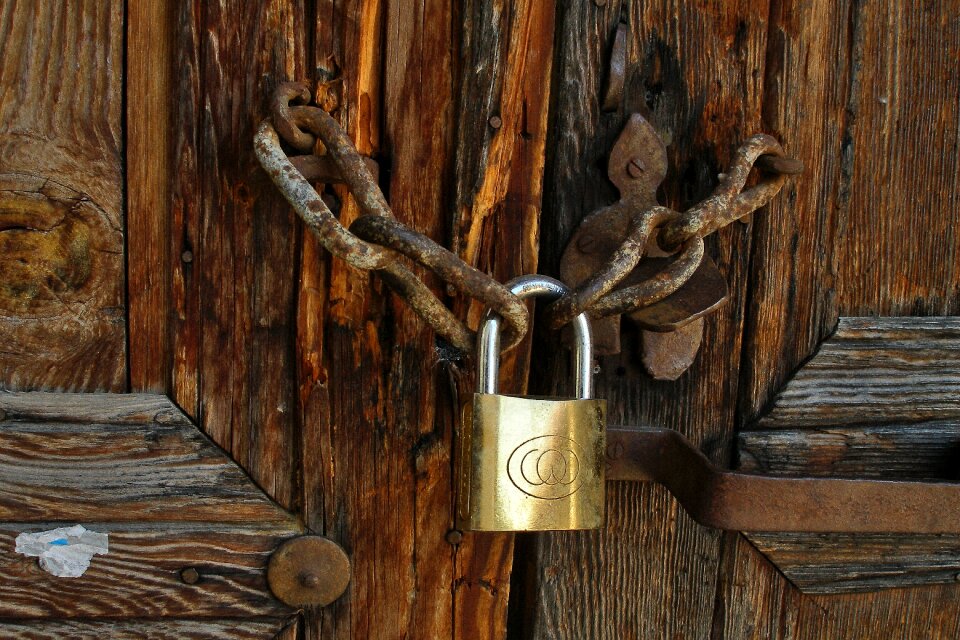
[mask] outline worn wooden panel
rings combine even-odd
[[[171,156],[177,134],[171,126],[176,93],[173,47],[176,40],[176,2],[172,0],[130,3],[127,18],[126,186],[127,204],[128,296],[130,385],[133,390],[169,393],[171,378],[171,353],[172,285],[170,189],[172,175]]]
[[[83,577],[72,579],[58,578],[40,569],[35,558],[14,553],[14,540],[20,532],[53,529],[61,523],[25,523],[6,521],[0,524],[0,618],[127,617],[223,617],[274,616],[289,614],[291,609],[272,596],[266,584],[265,565],[276,546],[297,531],[288,524],[262,522],[240,525],[213,523],[182,525],[168,520],[142,523],[96,521],[84,520],[87,529],[109,533],[109,553],[94,557]],[[200,572],[200,581],[192,585],[181,580],[180,572],[191,566]]]
[[[537,272],[540,223],[552,64],[555,7],[553,3],[480,1],[465,3],[460,59],[461,89],[459,94],[452,234],[453,250],[465,261],[505,282],[519,275]],[[467,534],[456,548],[454,617],[456,638],[505,638],[511,590],[510,581],[514,551],[513,534]],[[505,392],[525,392],[531,351],[529,339],[502,360],[500,387]],[[453,408],[471,399],[477,383],[470,358],[455,379]],[[479,303],[458,297],[454,305],[476,327],[484,310]],[[454,409],[444,417],[458,425],[460,416]]]
[[[82,620],[0,622],[0,635],[11,640],[60,640],[67,638],[74,640],[98,640],[105,637],[114,640],[261,640],[284,637],[277,630],[285,625],[296,626],[281,618],[255,618],[228,620],[126,620],[122,621]]]
[[[189,419],[166,396],[149,394],[107,394],[28,392],[1,392],[0,397],[0,420],[8,422],[64,422],[114,424],[139,424],[190,425]]]
[[[0,518],[22,522],[155,520],[159,521],[256,523],[285,521],[294,527],[295,521],[266,497],[238,467],[193,426],[147,424],[126,426],[92,423],[0,423]]]
[[[282,616],[290,611],[270,594],[264,571],[268,557],[280,542],[304,531],[298,520],[272,501],[164,396],[36,393],[0,393],[0,411],[6,416],[0,424],[0,596],[0,618],[108,617],[112,618]],[[109,533],[109,553],[94,558],[81,578],[58,578],[42,570],[34,558],[15,553],[15,537],[25,531],[39,531],[80,522],[93,531]],[[199,582],[187,584],[179,573],[190,566],[200,572]]]
[[[756,428],[781,429],[960,418],[960,318],[956,317],[902,318],[840,318],[837,330],[776,394],[771,405],[755,424]]]
[[[709,194],[736,144],[759,129],[767,7],[753,3],[630,3],[627,7],[628,59],[624,98],[616,112],[601,113],[599,107],[613,34],[623,8],[620,3],[566,2],[558,7],[552,123],[545,178],[544,225],[541,234],[543,272],[554,273],[567,238],[583,216],[617,198],[605,175],[606,155],[630,112],[641,111],[672,141],[669,151],[671,170],[665,182],[666,203],[683,209]],[[564,533],[543,535],[520,552],[536,557],[536,566],[528,574],[515,617],[520,637],[544,638],[709,637],[711,627],[721,535],[696,526],[663,490],[624,483],[611,486],[608,496],[608,529],[598,533]],[[673,384],[653,381],[644,373],[637,354],[638,336],[628,326],[621,355],[601,359],[596,395],[608,398],[611,423],[653,423],[676,428],[706,449],[711,458],[725,464],[726,450],[715,445],[732,434],[749,239],[746,226],[736,224],[708,244],[731,288],[731,302],[706,322],[704,348],[690,371]],[[535,370],[537,392],[569,390],[564,352]]]
[[[798,477],[804,476],[926,480],[959,480],[960,474],[960,419],[905,424],[896,423],[877,426],[835,427],[825,421],[822,426],[810,425],[810,429],[778,429],[758,431],[741,431],[737,437],[735,466],[742,471],[759,474]]]
[[[911,479],[957,480],[960,431],[956,378],[960,365],[960,318],[840,318],[838,331],[828,339],[777,395],[759,423],[765,429],[740,431],[737,440],[737,457],[740,470],[774,475]],[[805,593],[837,593],[933,583],[954,583],[960,561],[957,536],[905,536],[782,534],[749,534],[747,538]]]
[[[960,195],[957,182],[958,80],[948,61],[960,44],[960,32],[955,3],[906,4],[893,2],[807,2],[772,4],[764,104],[764,124],[787,142],[787,150],[803,159],[808,168],[790,199],[774,205],[757,227],[751,279],[752,295],[742,377],[741,419],[746,425],[754,420],[842,315],[957,315],[960,311],[957,283],[956,201]],[[954,637],[957,633],[956,588],[944,586],[841,597],[786,599],[769,616],[785,621],[777,638]],[[779,575],[766,571],[752,578],[752,589],[738,589],[731,573],[721,581],[728,629],[755,618],[747,594],[775,590]],[[874,414],[870,419],[899,423],[900,407],[872,386],[873,398],[888,417]],[[828,411],[843,415],[842,402],[827,403]],[[745,545],[737,545],[740,557],[756,553]]]
[[[306,26],[303,2],[266,1],[262,2],[182,3],[178,26],[179,71],[183,96],[173,122],[184,125],[172,160],[175,168],[172,234],[179,241],[172,252],[175,306],[180,320],[175,326],[173,387],[176,395],[216,442],[225,448],[271,496],[288,508],[296,504],[296,464],[298,460],[293,348],[297,234],[293,214],[260,170],[252,150],[252,133],[264,116],[266,103],[276,83],[304,74]]]
[[[0,334],[4,335],[0,358],[0,388],[122,391],[126,386],[124,306],[124,244],[122,198],[123,2],[80,1],[76,2],[5,2],[0,8],[0,218]]]
[[[930,535],[917,536],[814,534],[749,534],[748,539],[762,553],[795,585],[805,593],[826,594],[866,591],[940,583],[953,584],[960,573],[960,536]]]

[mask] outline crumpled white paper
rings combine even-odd
[[[39,557],[39,564],[42,569],[58,577],[80,577],[88,568],[93,555],[104,555],[108,553],[108,534],[90,531],[81,525],[76,525],[40,532],[25,532],[18,535],[15,541],[15,551],[26,556]]]

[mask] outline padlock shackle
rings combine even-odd
[[[477,389],[479,393],[495,395],[498,391],[501,317],[488,308],[480,324],[477,342],[477,356],[479,369]],[[578,399],[590,399],[592,395],[592,334],[587,314],[583,312],[571,321],[575,336],[575,347],[573,351],[573,366],[576,376],[575,394]],[[558,280],[542,275],[534,274],[520,276],[506,283],[506,287],[514,294],[521,298],[538,297],[558,298],[569,292],[569,288]]]

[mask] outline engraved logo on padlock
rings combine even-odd
[[[525,397],[497,394],[500,318],[489,311],[481,324],[478,339],[478,391],[463,412],[458,451],[459,486],[457,516],[458,527],[465,530],[488,531],[556,530],[600,528],[604,521],[605,483],[605,401],[592,399],[592,358],[590,327],[585,314],[575,318],[573,325],[577,339],[573,367],[577,374],[575,399]],[[506,284],[519,297],[541,295],[557,298],[568,290],[561,282],[542,276],[524,276]]]

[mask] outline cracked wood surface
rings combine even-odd
[[[75,391],[123,391],[126,385],[125,348],[123,193],[123,145],[122,132],[124,3],[89,0],[80,2],[5,2],[0,5],[0,158],[0,389],[55,389]]]

